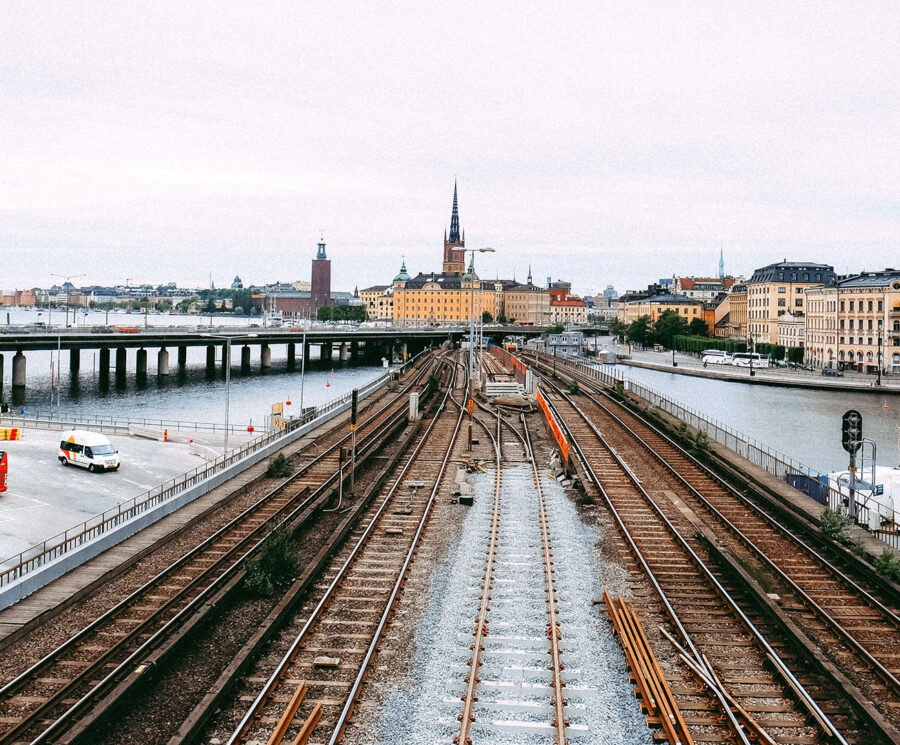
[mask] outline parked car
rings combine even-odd
[[[823,368],[822,375],[826,377],[842,377],[844,376],[843,372],[834,368]]]

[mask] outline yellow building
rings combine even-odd
[[[368,320],[391,320],[393,317],[393,287],[388,285],[376,285],[359,291],[359,295],[363,305],[365,307]]]
[[[523,284],[514,283],[504,289],[504,314],[510,322],[524,324],[545,325],[550,323],[551,314],[549,293],[546,289],[532,284],[530,274],[528,282]]]
[[[438,273],[422,274],[406,279],[395,279],[393,298],[393,322],[399,325],[442,325],[452,323],[466,323],[473,317],[480,321],[484,312],[490,313],[493,318],[502,313],[502,307],[497,309],[498,297],[502,306],[502,285],[498,290],[493,282],[479,280],[471,268],[463,275],[452,273]]]
[[[805,288],[824,284],[837,279],[832,266],[821,264],[782,261],[756,270],[747,285],[748,334],[755,343],[767,343],[776,344],[778,336],[778,319],[785,311],[794,314],[806,312],[805,301]]]

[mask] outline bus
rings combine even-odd
[[[732,358],[730,354],[722,350],[709,349],[703,351],[701,354],[701,360],[704,365],[710,364],[717,365],[732,364]]]
[[[731,364],[735,366],[749,367],[752,363],[753,368],[769,368],[769,358],[758,353],[752,353],[746,352],[744,353],[736,353],[732,356],[732,360]]]

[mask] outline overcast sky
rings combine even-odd
[[[228,285],[236,273],[246,282],[307,279],[320,231],[325,233],[335,290],[390,282],[404,254],[410,272],[439,270],[454,181],[458,177],[461,219],[469,247],[494,246],[498,253],[477,259],[478,274],[524,277],[530,261],[536,278],[568,278],[580,292],[641,287],[661,276],[714,274],[721,245],[729,272],[741,273],[782,258],[831,262],[841,272],[900,265],[900,2],[525,3],[305,2],[299,3],[4,3],[0,12],[0,287],[50,285],[53,273],[87,274],[75,283],[119,284],[126,279],[194,285]]]

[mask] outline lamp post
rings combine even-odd
[[[750,353],[749,362],[749,374],[752,378],[755,374],[753,368],[753,342],[752,335],[748,335],[748,352]]]
[[[471,254],[470,261],[470,266],[472,270],[472,277],[470,280],[470,329],[469,340],[470,344],[469,367],[469,373],[467,383],[467,400],[466,404],[468,413],[468,449],[471,450],[472,444],[472,406],[470,403],[472,400],[472,378],[474,374],[474,338],[475,312],[474,307],[475,297],[474,264],[474,253],[493,253],[496,249],[489,247],[474,249],[464,249]]]
[[[223,453],[228,453],[229,425],[230,391],[231,346],[232,341],[250,338],[255,338],[258,334],[251,334],[235,336],[229,335],[205,333],[200,336],[211,338],[222,339],[226,341],[225,358],[223,361],[226,370],[225,385],[225,429],[224,436]]]
[[[52,274],[51,276],[59,277],[64,279],[64,286],[66,291],[65,320],[65,328],[68,328],[68,319],[69,297],[69,285],[71,279],[86,276],[85,274],[69,275]]]
[[[304,408],[304,394],[305,372],[306,342],[306,325],[303,326],[302,334],[301,365],[301,383],[300,406],[301,417],[302,419]]]

